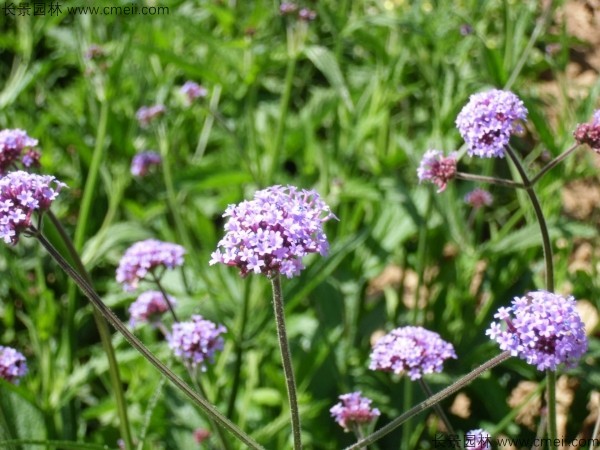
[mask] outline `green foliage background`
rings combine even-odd
[[[115,267],[126,248],[137,240],[151,237],[183,244],[188,251],[184,270],[168,274],[165,287],[178,299],[182,318],[197,313],[228,327],[225,349],[202,377],[210,400],[267,448],[287,448],[290,444],[287,404],[267,281],[259,276],[241,280],[234,269],[207,265],[222,232],[224,208],[271,184],[288,184],[319,190],[339,219],[326,224],[332,252],[327,258],[306,258],[307,268],[300,277],[284,282],[289,333],[299,389],[305,447],[331,450],[354,442],[328,415],[338,395],[360,389],[382,412],[379,427],[424,397],[416,386],[387,374],[367,370],[372,333],[415,323],[438,332],[455,346],[459,359],[447,362],[444,373],[427,378],[437,391],[500,351],[484,335],[496,309],[526,291],[543,287],[543,261],[538,227],[526,197],[507,189],[492,187],[494,206],[472,215],[462,199],[476,184],[456,181],[441,195],[431,185],[418,185],[416,167],[426,149],[461,150],[462,142],[453,122],[470,94],[493,87],[513,89],[524,101],[531,115],[524,134],[514,141],[531,174],[572,144],[572,130],[598,107],[598,82],[585,97],[562,101],[563,109],[541,90],[541,79],[554,79],[566,93],[565,71],[574,41],[549,15],[545,23],[539,1],[429,2],[323,0],[303,5],[317,10],[317,20],[307,23],[281,16],[275,1],[183,1],[162,2],[169,15],[71,15],[64,13],[51,16],[13,18],[0,13],[0,128],[22,128],[41,142],[42,170],[69,184],[53,208],[80,247],[99,294],[125,319],[134,295],[124,293],[114,280]],[[85,442],[68,448],[115,448],[120,431],[106,363],[88,304],[35,241],[24,238],[15,248],[0,247],[0,344],[18,348],[28,357],[29,373],[19,386],[0,384],[0,439],[44,439]],[[192,430],[209,426],[205,418],[118,335],[113,338],[124,382],[133,434],[143,449],[194,449]],[[598,213],[582,221],[564,215],[560,194],[569,180],[600,180],[592,151],[582,150],[543,178],[537,187],[554,241],[557,289],[600,306],[599,255],[592,256],[588,270],[569,271],[569,261],[575,247],[584,241],[598,245]],[[469,418],[450,417],[462,432],[481,427],[512,437],[533,437],[535,432],[517,424],[505,399],[520,380],[543,381],[542,373],[513,358],[465,389],[472,402]],[[569,438],[583,430],[590,393],[600,387],[597,338],[580,367],[568,372],[577,382],[574,403],[567,413]],[[424,414],[379,442],[379,449],[432,448],[436,425]],[[146,178],[133,178],[128,171],[133,154],[149,148],[161,152],[165,164]],[[511,167],[505,160],[484,161],[463,155],[460,170],[511,178]],[[393,264],[416,276],[417,283],[386,284],[383,290],[372,290],[372,280]],[[185,378],[186,373],[153,329],[138,329],[138,336]],[[168,113],[144,130],[134,117],[140,106],[164,102]],[[177,90],[188,79],[208,87],[209,97],[188,107]],[[91,61],[84,56],[91,45],[101,46],[106,56]],[[406,307],[419,291],[426,306],[417,310]],[[470,24],[474,32],[463,37],[460,26]],[[562,46],[557,53],[545,52],[550,43]],[[36,448],[34,444],[10,444],[8,448]],[[57,242],[50,223],[45,226],[49,237]]]

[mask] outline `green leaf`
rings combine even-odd
[[[18,449],[32,449],[36,447],[32,445],[16,446],[1,443],[5,440],[26,439],[32,439],[41,440],[46,439],[47,434],[42,412],[30,402],[26,397],[24,389],[10,384],[5,381],[0,379],[0,447],[7,450]]]
[[[320,70],[330,83],[337,91],[349,111],[354,111],[354,106],[351,99],[350,94],[339,65],[331,51],[324,47],[318,46],[310,46],[305,49],[304,52],[307,58]]]

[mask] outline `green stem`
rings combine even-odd
[[[295,72],[297,57],[297,53],[293,51],[288,60],[284,84],[284,90],[281,98],[279,116],[273,146],[271,153],[271,159],[265,180],[267,184],[271,184],[274,172],[279,163],[281,148],[283,145],[283,139],[293,84],[293,80]]]
[[[547,384],[548,420],[548,434],[549,442],[553,443],[557,437],[556,404],[556,375],[555,371],[547,370],[546,373]],[[553,444],[550,444],[551,448],[557,448]]]
[[[402,406],[404,411],[408,411],[413,405],[413,384],[411,380],[406,376],[403,380],[404,385]],[[403,431],[401,441],[401,448],[407,449],[410,448],[411,434],[412,436],[414,422],[413,418],[409,418],[406,422]]]
[[[498,178],[472,174],[460,172],[456,172],[455,177],[463,180],[480,182],[498,185],[507,187],[511,187],[525,189],[525,184],[516,182],[515,181]]]
[[[209,415],[213,417],[217,422],[250,448],[255,449],[264,449],[260,445],[219,412],[213,405],[208,402],[179,377],[161,362],[119,319],[111,309],[107,307],[89,283],[76,271],[70,265],[43,235],[36,229],[31,226],[31,232],[39,241],[57,263],[78,286],[90,301],[110,323],[116,330],[162,374],[166,377],[195,403]]]
[[[531,179],[531,185],[535,185],[540,178],[546,173],[557,165],[565,159],[575,150],[579,147],[579,144],[574,144],[574,145],[557,157],[551,161],[544,167],[540,171],[536,176]]]
[[[554,274],[552,256],[552,249],[547,224],[538,198],[534,190],[531,182],[525,170],[513,149],[509,146],[507,146],[506,151],[515,166],[521,177],[524,185],[533,207],[541,232],[546,274],[546,290],[550,292],[554,292]]]
[[[530,53],[534,46],[538,38],[552,17],[552,1],[548,1],[542,15],[532,33],[520,58],[514,68],[509,79],[503,88],[506,90],[510,90],[528,59],[530,58]]]
[[[232,390],[228,402],[227,413],[227,417],[232,417],[241,379],[241,373],[245,336],[245,332],[248,315],[250,295],[251,290],[250,288],[253,278],[251,278],[243,285],[245,286],[242,310],[242,313],[240,317],[240,324],[235,346],[235,360]]]
[[[279,344],[280,349],[290,408],[292,430],[294,445],[294,450],[298,450],[302,449],[300,420],[296,391],[297,392],[294,376],[293,368],[286,330],[282,291],[280,278],[278,274],[271,279],[273,292],[273,304]]]
[[[433,406],[436,413],[440,419],[445,425],[447,434],[454,436],[456,434],[453,427],[444,411],[438,403]],[[425,380],[422,377],[418,379],[418,382],[427,397],[432,397],[433,393],[431,389]]]
[[[457,392],[467,385],[484,372],[496,366],[509,358],[510,358],[510,351],[505,351],[475,369],[446,388],[415,406],[398,417],[380,429],[369,435],[363,439],[348,447],[344,450],[356,450],[367,446],[388,434],[408,420],[423,411],[433,406],[453,394]]]
[[[526,188],[527,193],[534,209],[541,233],[546,272],[546,290],[550,292],[554,292],[554,280],[552,250],[549,234],[546,221],[538,198],[533,188],[533,186],[515,152],[510,146],[506,146],[506,151],[520,175]],[[556,411],[556,391],[555,374],[547,370],[548,424],[548,434],[552,436],[556,437],[557,422]]]
[[[422,288],[425,269],[425,263],[427,247],[427,241],[428,231],[427,224],[432,211],[434,198],[431,190],[428,190],[427,206],[423,216],[419,232],[417,254],[417,264],[416,269],[418,278],[414,296],[414,307],[412,317],[412,324],[416,326],[419,318],[419,305],[421,286]]]
[[[169,298],[158,277],[155,273],[156,272],[152,271],[150,272],[154,282],[155,282],[163,297],[168,306],[170,312],[175,322],[179,322],[179,320],[176,314]]]

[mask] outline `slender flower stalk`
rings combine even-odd
[[[552,169],[557,165],[564,160],[580,146],[576,143],[560,155],[555,158],[540,170],[540,172],[533,177],[530,182],[532,186],[536,184],[546,173]]]
[[[448,417],[438,402],[433,407],[433,408],[441,421],[443,422],[448,434],[453,435],[457,435]],[[432,397],[433,393],[424,378],[418,379],[418,383],[421,387],[427,397]]]
[[[163,297],[164,300],[168,307],[168,309],[175,322],[180,322],[176,313],[175,314],[174,305],[170,299],[170,296],[166,292],[161,283],[159,278],[153,270],[151,276],[153,280],[156,284]]]
[[[480,182],[492,184],[507,187],[517,188],[524,189],[526,188],[524,184],[510,180],[499,178],[480,175],[471,174],[462,172],[455,172],[455,178],[470,181]]]
[[[390,433],[408,420],[421,412],[433,406],[446,398],[462,389],[479,376],[485,371],[494,367],[506,360],[511,356],[509,351],[505,351],[478,367],[449,386],[436,394],[420,403],[404,413],[380,429],[369,435],[363,439],[348,447],[344,450],[355,450],[363,448],[375,442],[379,439]]]
[[[298,404],[297,399],[297,391],[289,346],[286,329],[281,283],[279,275],[276,275],[271,278],[273,293],[273,304],[279,343],[290,408],[293,440],[294,442],[294,449],[298,450],[302,449],[301,434],[301,428]]]
[[[179,389],[217,422],[251,449],[262,449],[264,448],[223,415],[212,405],[160,361],[120,320],[109,307],[107,307],[95,291],[79,273],[72,268],[69,264],[44,236],[36,229],[31,226],[31,232],[40,242],[61,268],[70,276],[92,303],[110,323],[113,327],[123,335],[126,340]]]

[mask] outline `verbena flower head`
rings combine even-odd
[[[0,346],[0,377],[14,384],[18,384],[20,378],[24,376],[27,372],[26,358],[19,352],[11,347]]]
[[[161,104],[149,106],[144,106],[140,107],[136,113],[136,117],[141,126],[145,127],[156,118],[162,115],[166,112],[165,106]]]
[[[347,431],[352,427],[352,424],[362,424],[370,422],[380,415],[380,411],[376,408],[371,408],[372,400],[361,396],[361,391],[351,393],[338,396],[341,401],[330,409],[331,416],[335,418],[336,422]]]
[[[31,149],[39,144],[37,140],[28,136],[26,132],[20,129],[5,129],[0,131],[0,176],[12,169],[14,164],[20,161],[27,167],[36,163],[39,158],[39,153]],[[22,157],[23,151],[27,149],[27,157]]]
[[[289,15],[296,13],[298,9],[298,5],[294,3],[290,2],[282,2],[279,8],[280,14],[284,16]]]
[[[162,315],[170,309],[161,291],[146,291],[138,296],[135,302],[132,303],[129,308],[130,320],[130,325],[135,326],[141,323],[148,323],[152,325],[160,322]],[[166,296],[173,309],[176,305],[176,299],[170,296]]]
[[[188,81],[180,88],[180,92],[186,97],[189,104],[193,103],[197,98],[203,98],[207,96],[208,92],[206,88],[192,81]]]
[[[457,357],[451,344],[441,339],[440,335],[420,327],[408,326],[398,328],[383,336],[376,342],[370,355],[371,361],[369,368],[373,370],[391,371],[399,375],[406,373],[413,380],[419,379],[425,374],[436,372],[441,372],[444,360]]]
[[[154,152],[150,151],[145,152],[141,152],[135,155],[132,160],[131,167],[131,174],[135,176],[142,177],[147,175],[153,166],[161,165],[162,159],[160,155]]]
[[[465,437],[464,448],[474,450],[491,450],[492,447],[491,436],[488,432],[482,429],[476,429],[466,432]]]
[[[594,114],[591,122],[578,125],[574,133],[575,140],[580,144],[588,144],[592,149],[598,153],[600,153],[600,110],[596,110]]]
[[[566,298],[556,294],[541,290],[531,292],[520,298],[516,297],[512,302],[512,307],[501,307],[494,316],[500,322],[493,322],[486,333],[493,340],[497,342],[502,350],[509,350],[513,356],[517,356],[535,366],[542,371],[547,369],[555,371],[558,365],[563,363],[568,367],[574,367],[579,359],[587,349],[587,341],[584,325],[575,307],[575,302],[573,297]],[[500,324],[505,322],[505,328]]]
[[[32,174],[22,171],[13,171],[0,178],[0,237],[6,243],[14,245],[18,242],[20,234],[28,229],[32,224],[32,216],[34,212],[41,213],[48,210],[62,188],[67,186],[52,176]]]
[[[335,217],[317,193],[311,190],[300,190],[292,186],[274,186],[256,192],[253,200],[243,202],[237,205],[229,205],[222,217],[230,217],[225,225],[226,234],[219,243],[216,251],[212,253],[210,264],[220,263],[238,267],[242,276],[246,276],[249,272],[261,273],[270,277],[280,273],[290,278],[300,273],[303,268],[302,259],[307,254],[317,252],[325,256],[328,252],[328,243],[323,228],[323,222]]]
[[[303,8],[298,11],[298,17],[301,21],[310,22],[315,20],[317,16],[317,12],[308,8]]]
[[[472,191],[466,194],[464,200],[465,202],[474,208],[477,209],[481,208],[485,206],[491,206],[493,202],[493,198],[492,194],[483,189],[477,188]]]
[[[139,281],[145,278],[148,274],[153,272],[159,268],[170,269],[183,265],[183,257],[186,251],[182,246],[153,239],[148,239],[134,244],[127,250],[121,260],[116,272],[116,281],[122,284],[125,290],[132,290],[138,287]]]
[[[168,339],[170,348],[173,350],[174,354],[194,367],[200,365],[202,370],[206,370],[206,361],[213,362],[215,352],[223,349],[224,341],[220,335],[227,331],[223,325],[218,325],[208,320],[199,315],[193,315],[190,321],[175,323],[172,328],[172,332]]]
[[[417,170],[417,174],[420,181],[428,181],[438,186],[438,193],[443,192],[447,185],[448,181],[454,178],[456,173],[457,159],[457,154],[454,152],[447,157],[445,157],[442,151],[436,150],[428,150],[424,155]]]
[[[467,144],[469,156],[492,157],[504,157],[504,149],[508,145],[511,134],[523,131],[519,121],[526,120],[527,110],[521,100],[513,92],[493,89],[489,91],[472,95],[469,101],[459,114],[455,122],[461,135]]]

